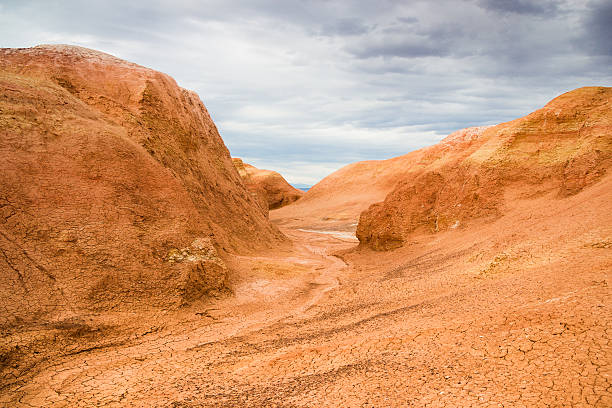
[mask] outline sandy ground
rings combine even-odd
[[[416,236],[410,246],[384,253],[353,249],[356,243],[346,233],[351,224],[336,234],[307,225],[283,230],[294,242],[293,248],[234,260],[234,295],[178,311],[135,317],[130,330],[109,331],[107,342],[54,354],[5,384],[0,391],[0,406],[14,407],[406,407],[611,407],[612,399],[610,273],[612,269],[612,192],[608,181],[570,199],[531,201],[500,220],[433,235]]]

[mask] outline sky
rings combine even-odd
[[[501,123],[528,114],[562,93],[586,85],[612,86],[612,0],[467,0],[463,1],[235,0],[60,1],[0,0],[0,47],[27,47],[43,44],[71,44],[96,49],[172,75],[182,87],[196,91],[206,105],[232,155],[258,167],[279,171],[294,185],[311,185],[350,162],[395,157],[435,143],[460,128]]]

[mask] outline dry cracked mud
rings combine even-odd
[[[9,407],[341,407],[605,407],[612,406],[610,337],[612,333],[609,289],[610,248],[592,240],[610,231],[603,225],[601,229],[553,243],[543,239],[530,242],[531,249],[539,245],[546,250],[528,257],[502,231],[482,241],[459,240],[452,234],[443,235],[434,242],[415,242],[408,253],[381,261],[373,252],[347,252],[355,243],[340,236],[296,229],[283,231],[296,243],[292,251],[237,258],[235,267],[247,272],[234,282],[235,294],[200,307],[140,318],[139,330],[108,333],[113,339],[99,347],[82,348],[79,352],[57,354],[1,387],[0,404]],[[497,250],[491,239],[498,244],[505,236],[508,256],[490,256]],[[474,265],[470,270],[457,265]],[[530,222],[539,216],[531,213]]]

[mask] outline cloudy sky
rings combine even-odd
[[[197,91],[209,110],[233,156],[241,157],[259,167],[280,171],[291,183],[310,185],[341,166],[358,160],[390,158],[436,142],[452,131],[469,126],[493,124],[523,116],[564,92],[584,85],[612,85],[612,0],[468,0],[462,1],[234,0],[60,1],[0,0],[0,47],[27,47],[45,43],[66,43],[98,49],[171,75],[184,87]]]

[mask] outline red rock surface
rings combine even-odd
[[[227,252],[243,252],[278,245],[285,237],[272,225],[244,187],[210,115],[195,93],[181,88],[167,75],[89,49],[66,46],[39,46],[31,49],[0,49],[0,272],[0,325],[12,324],[47,314],[58,318],[85,310],[131,310],[138,305],[159,306],[176,306],[213,292],[225,290],[226,269],[220,258]]]
[[[194,302],[188,307],[138,310],[129,302],[142,294],[127,291],[115,310],[96,313],[76,310],[75,316],[0,327],[0,406],[15,407],[119,406],[124,407],[589,407],[612,407],[610,369],[612,365],[610,272],[612,268],[612,173],[604,174],[610,140],[608,90],[577,90],[559,106],[525,123],[524,119],[500,126],[501,131],[462,130],[435,146],[388,161],[355,164],[341,171],[350,178],[328,178],[305,204],[300,201],[270,213],[299,218],[275,218],[291,227],[282,229],[295,245],[226,258],[227,272],[208,237],[186,240],[165,252],[166,262],[174,267],[194,262],[185,279],[177,281],[167,268],[167,296],[186,302],[226,277],[235,295]],[[427,192],[430,181],[439,192],[447,186],[438,179],[453,181],[431,208],[455,216],[456,200],[467,204],[464,221],[454,229],[439,216],[437,234],[428,223],[400,236],[405,246],[384,253],[348,240],[338,231],[303,230],[299,222],[345,222],[358,215],[357,209],[402,179]],[[56,240],[51,232],[45,236],[28,217],[61,217],[48,206],[36,213],[13,214],[12,202],[3,202],[4,224],[21,223],[28,238],[22,248],[0,241],[14,259],[36,260],[41,282],[49,282],[45,240]],[[35,127],[33,122],[12,122],[29,106],[21,93],[2,98],[2,125]],[[183,185],[168,175],[172,187],[156,193],[159,183],[147,188],[147,195],[160,204],[173,200],[163,211],[177,211],[175,190]],[[89,260],[78,228],[75,235],[61,235],[64,251],[80,251],[69,258],[77,267]],[[142,241],[122,240],[126,252],[113,251],[112,255],[148,259],[140,253],[148,235],[137,236]],[[399,215],[415,213],[414,208],[431,203],[427,198],[397,197]],[[29,296],[14,277],[10,283],[0,282],[3,297],[29,307],[7,291]],[[88,125],[97,124],[99,116],[83,103],[67,99]],[[11,173],[23,190],[30,184],[22,177],[46,162],[32,161]],[[133,205],[132,192],[106,187],[99,192],[118,197],[115,206]],[[27,147],[37,153],[67,136],[57,131]],[[166,234],[173,240],[198,225],[198,208],[194,209],[196,217]],[[55,274],[53,282],[64,291],[86,281]],[[469,193],[483,194],[486,206],[475,205],[454,183],[461,181]],[[114,225],[123,225],[121,233],[132,234],[133,229],[110,218],[108,231],[115,235]],[[28,205],[44,197],[37,180]],[[501,202],[480,187],[484,185],[504,194]],[[62,211],[72,211],[68,199],[55,197]],[[35,173],[36,177],[57,183],[55,173]],[[61,89],[42,81],[48,91],[63,95]],[[155,278],[156,269],[141,273],[142,280]],[[184,282],[181,296],[173,296],[175,284]],[[31,80],[26,78],[10,89],[23,89]],[[34,93],[30,103],[50,103]],[[58,165],[51,170],[77,179]],[[584,123],[576,137],[574,118]],[[73,162],[57,150],[70,170]],[[16,273],[2,264],[4,277]],[[39,300],[57,301],[36,291]],[[110,123],[104,142],[116,127]],[[361,192],[352,202],[349,191]],[[101,207],[112,217],[116,209]],[[13,137],[11,144],[30,139]],[[96,216],[78,212],[98,223]],[[150,230],[165,231],[158,223]],[[100,165],[101,178],[109,170]],[[27,279],[26,290],[37,281]],[[44,124],[54,123],[46,113]]]
[[[407,172],[397,177],[395,189],[382,202],[373,205],[361,215],[357,231],[360,242],[375,249],[391,249],[404,245],[409,239],[410,234],[416,231],[435,233],[450,228],[462,228],[473,219],[493,219],[513,208],[522,201],[544,196],[554,200],[573,195],[596,182],[609,170],[612,159],[612,88],[590,87],[575,90],[557,97],[541,109],[525,117],[489,128],[480,134],[464,137],[450,136],[439,144],[404,156],[404,161],[413,161]]]
[[[239,158],[232,158],[233,162],[247,188],[262,204],[266,211],[269,209],[276,209],[292,203],[301,198],[304,193],[290,185],[278,172],[263,169],[259,169],[249,164],[245,163]]]
[[[70,321],[36,331],[28,327],[0,340],[0,406],[20,408],[82,406],[161,407],[534,407],[611,407],[612,397],[610,385],[612,312],[610,284],[612,238],[612,173],[599,183],[561,201],[541,197],[477,228],[453,229],[414,237],[415,242],[391,252],[377,252],[315,232],[283,230],[297,244],[289,251],[240,258],[242,279],[235,288],[235,295],[196,309],[182,308],[163,314],[136,314],[137,327],[121,326],[122,331],[105,328],[108,319],[86,319],[81,323]],[[46,351],[40,339],[63,335],[69,338],[59,347]]]
[[[409,154],[386,160],[374,160],[352,163],[329,175],[307,191],[301,200],[292,205],[273,212],[270,217],[277,223],[285,225],[354,230],[361,213],[372,204],[383,200],[394,188],[398,181],[408,176],[414,169],[423,167],[432,153],[430,147]],[[457,131],[446,138],[436,149],[441,152],[450,150],[457,151],[469,147],[476,138],[484,131],[487,127],[474,127]]]

